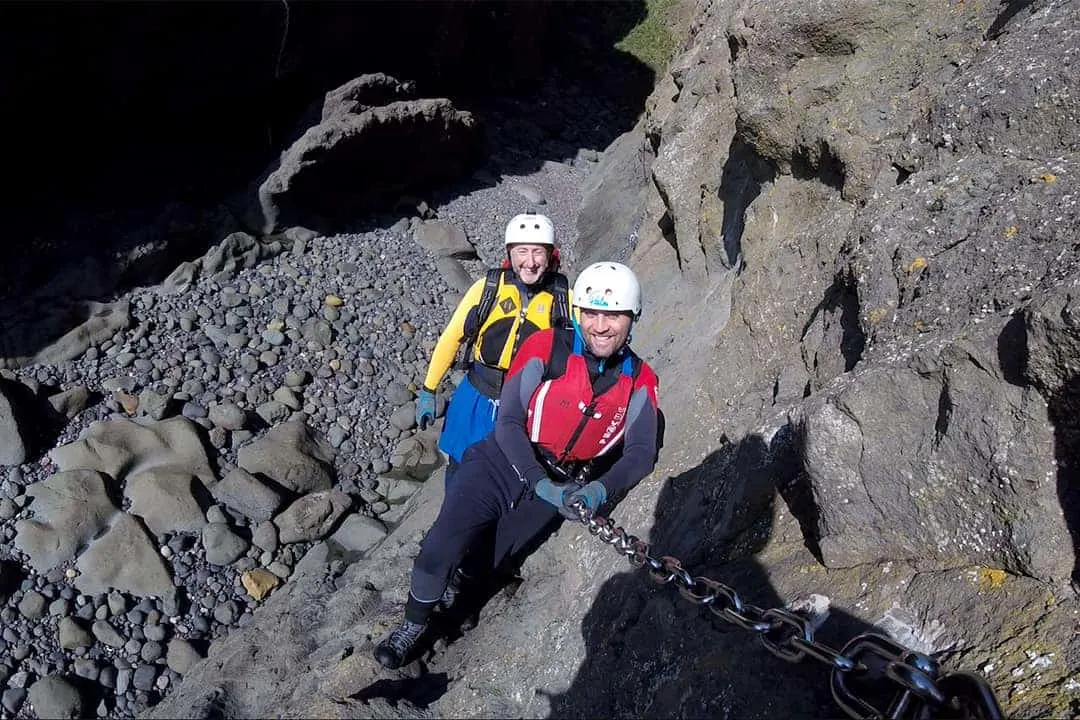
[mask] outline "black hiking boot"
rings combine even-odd
[[[419,639],[427,627],[426,624],[416,623],[404,619],[383,641],[379,643],[374,652],[375,659],[383,666],[389,669],[396,669],[405,664],[409,656],[415,648]]]

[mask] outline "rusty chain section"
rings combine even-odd
[[[831,668],[830,686],[834,700],[850,717],[896,720],[939,718],[963,718],[982,720],[1002,720],[1003,714],[992,691],[982,678],[972,673],[944,671],[927,655],[912,650],[879,633],[864,633],[853,638],[839,651],[815,639],[815,628],[811,618],[799,612],[783,608],[764,609],[744,601],[733,588],[711,578],[693,575],[683,568],[679,559],[669,556],[653,557],[648,544],[616,525],[611,519],[592,515],[583,503],[577,502],[570,507],[592,535],[612,546],[636,568],[646,567],[652,580],[662,585],[674,584],[681,596],[693,604],[705,607],[715,618],[755,634],[759,642],[774,655],[794,664],[809,657]]]

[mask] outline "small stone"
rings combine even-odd
[[[230,601],[228,602],[219,604],[214,607],[213,616],[216,621],[227,626],[232,625],[235,621],[237,614],[236,604]]]
[[[310,382],[311,378],[310,374],[306,371],[288,371],[284,377],[284,383],[286,387],[295,388],[305,385]]]
[[[168,667],[175,672],[181,675],[185,674],[192,666],[201,659],[197,651],[185,640],[181,638],[174,638],[168,642],[166,657],[166,662]]]
[[[274,425],[284,420],[289,416],[290,412],[289,408],[276,400],[272,400],[261,404],[256,409],[256,414],[261,418],[269,425]]]
[[[71,617],[63,617],[58,624],[58,643],[62,649],[70,650],[81,647],[88,647],[92,644],[93,640],[92,636],[79,624],[77,620]]]
[[[266,552],[273,553],[277,550],[279,543],[277,526],[272,522],[268,520],[260,523],[256,528],[252,536],[252,543],[260,549]]]
[[[116,630],[114,627],[104,620],[97,620],[92,624],[91,631],[94,637],[107,646],[115,648],[120,648],[124,646],[125,641]]]
[[[138,690],[148,691],[153,689],[157,674],[157,669],[152,665],[144,664],[136,668],[134,674],[132,684]]]
[[[13,687],[4,691],[0,700],[0,705],[10,713],[15,714],[19,711],[25,702],[27,695],[27,691],[21,687]]]
[[[118,668],[116,680],[116,693],[118,696],[122,696],[126,694],[130,687],[133,674],[133,670],[129,667]]]
[[[279,330],[264,330],[261,334],[262,338],[269,344],[273,346],[282,346],[286,341],[286,336]]]
[[[194,420],[207,417],[208,412],[202,405],[196,402],[189,401],[184,404],[180,413],[185,417]]]
[[[257,568],[243,573],[241,576],[241,581],[248,594],[256,601],[260,601],[281,583],[278,576],[271,572],[261,568]]]
[[[290,567],[282,562],[278,561],[269,563],[266,569],[278,578],[285,580],[293,573]]]
[[[273,399],[291,410],[297,411],[301,409],[302,403],[300,399],[294,391],[288,387],[279,387],[272,395]]]
[[[42,678],[33,684],[28,691],[28,695],[38,717],[47,718],[77,718],[82,716],[83,710],[83,699],[77,689],[70,683],[59,676],[51,675]]]
[[[208,416],[212,423],[227,430],[233,431],[242,429],[246,422],[246,415],[244,411],[234,403],[230,402],[224,402],[210,407]]]
[[[24,594],[23,598],[18,602],[18,610],[23,617],[29,620],[39,620],[44,614],[46,606],[46,598],[35,590],[30,590]]]
[[[164,650],[159,642],[147,642],[142,645],[139,654],[140,658],[144,661],[150,663],[160,658],[164,654]]]

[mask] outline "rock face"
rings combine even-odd
[[[257,476],[261,475],[288,490],[299,493],[328,490],[332,483],[332,471],[329,465],[334,452],[324,441],[315,437],[302,421],[293,420],[274,427],[265,434],[239,450],[237,456],[238,465],[247,472]]]
[[[172,599],[176,591],[169,573],[162,561],[155,544],[134,518],[127,514],[119,514],[108,531],[82,554],[76,564],[76,568],[79,573],[74,582],[80,592],[91,594],[103,593],[113,588],[139,596],[154,596],[164,599]]]
[[[34,519],[17,522],[16,547],[29,556],[31,564],[40,572],[45,572],[59,564],[73,559],[79,548],[87,544],[104,530],[118,509],[110,499],[105,485],[106,477],[96,471],[79,469],[55,474],[46,480],[31,487],[27,494],[33,499]]]
[[[645,315],[634,331],[635,348],[657,368],[668,422],[661,467],[613,511],[618,522],[697,574],[729,584],[743,600],[765,610],[814,592],[828,595],[831,614],[816,636],[838,649],[858,633],[874,631],[988,679],[1009,717],[1065,716],[1075,711],[1080,637],[1075,634],[1077,549],[1078,336],[1074,314],[1080,273],[1076,192],[1080,6],[1067,0],[999,5],[843,0],[816,3],[700,1],[681,53],[661,79],[636,130],[609,148],[581,213],[575,257],[627,257],[645,281]],[[727,623],[627,568],[615,552],[579,527],[566,525],[526,563],[522,588],[487,604],[479,627],[430,659],[427,676],[459,676],[425,710],[398,703],[402,715],[559,717],[632,716],[836,716],[825,668],[812,660],[787,665]],[[217,644],[154,715],[381,714],[386,675],[373,666],[369,650],[406,602],[408,564],[437,509],[439,482],[423,483],[398,526],[358,563],[334,563],[335,540],[314,547],[297,576],[270,598],[249,627]],[[271,658],[250,660],[285,629],[294,642]]]
[[[349,112],[338,106],[319,124],[311,128],[282,155],[280,164],[259,187],[258,198],[262,214],[260,226],[266,233],[283,224],[310,223],[315,217],[337,217],[383,206],[408,191],[425,189],[463,176],[475,160],[480,136],[477,122],[470,113],[458,110],[446,99],[399,100],[386,105]],[[430,162],[430,157],[438,157],[440,162]]]
[[[27,453],[26,444],[11,400],[5,393],[3,385],[0,382],[0,466],[18,465],[24,462]]]

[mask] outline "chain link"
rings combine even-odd
[[[981,720],[1001,720],[1003,716],[993,692],[982,678],[971,673],[941,671],[934,660],[897,643],[884,635],[869,633],[857,635],[839,651],[815,639],[815,628],[809,617],[787,608],[761,608],[745,602],[733,588],[711,578],[693,575],[683,568],[680,560],[672,556],[652,557],[649,545],[608,518],[593,515],[583,503],[577,502],[571,508],[592,535],[611,545],[636,568],[646,568],[650,579],[661,585],[674,584],[680,595],[693,604],[706,607],[712,615],[729,624],[754,633],[761,644],[774,655],[788,662],[796,663],[810,657],[829,667],[832,695],[841,709],[853,718],[885,718],[899,720],[906,718],[957,717]]]

